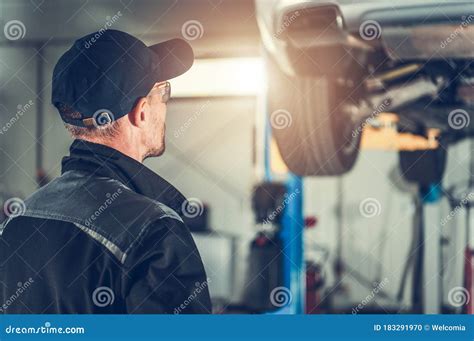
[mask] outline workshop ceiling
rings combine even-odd
[[[98,1],[80,0],[2,0],[0,4],[0,23],[2,27],[11,20],[20,20],[24,25],[26,30],[25,37],[20,40],[22,44],[41,41],[52,42],[68,41],[98,30],[104,26],[109,19],[114,21],[109,28],[123,30],[141,37],[144,41],[149,43],[173,37],[182,37],[183,25],[190,21],[197,21],[202,28],[197,39],[193,39],[192,44],[200,55],[207,55],[232,54],[233,49],[242,54],[254,54],[258,49],[258,30],[255,17],[253,0],[162,0],[158,1],[146,0],[102,0]],[[3,44],[15,43],[6,40],[2,33],[0,40]]]

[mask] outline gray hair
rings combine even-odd
[[[109,139],[117,136],[119,132],[121,124],[121,120],[117,120],[110,123],[104,126],[100,126],[98,127],[94,126],[90,127],[80,127],[65,123],[65,127],[72,136],[74,138],[97,139]]]

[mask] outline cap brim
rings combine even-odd
[[[176,38],[164,42],[149,46],[150,49],[158,56],[158,60],[160,71],[160,81],[164,81],[178,76],[186,72],[192,66],[194,59],[194,54],[192,48],[185,40]]]

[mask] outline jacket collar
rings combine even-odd
[[[75,140],[70,147],[70,156],[67,156],[62,159],[62,173],[71,170],[79,170],[100,176],[108,177],[119,181],[136,192],[167,205],[181,215],[182,206],[186,199],[175,187],[141,163],[114,149],[107,146],[82,140]]]

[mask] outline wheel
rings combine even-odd
[[[341,108],[341,103],[350,99],[350,89],[344,88],[337,84],[334,77],[324,76],[319,78],[300,76],[289,76],[281,70],[271,56],[267,56],[268,78],[268,110],[273,133],[283,159],[290,171],[301,176],[324,175],[342,175],[352,168],[358,155],[361,135],[355,128],[356,126],[348,116],[343,114]]]
[[[436,149],[431,150],[407,151],[403,151],[399,152],[399,164],[403,176],[407,181],[419,184],[421,186],[428,186],[432,184],[437,184],[441,182],[443,177],[446,163],[446,158],[447,152],[443,147],[439,147]]]

